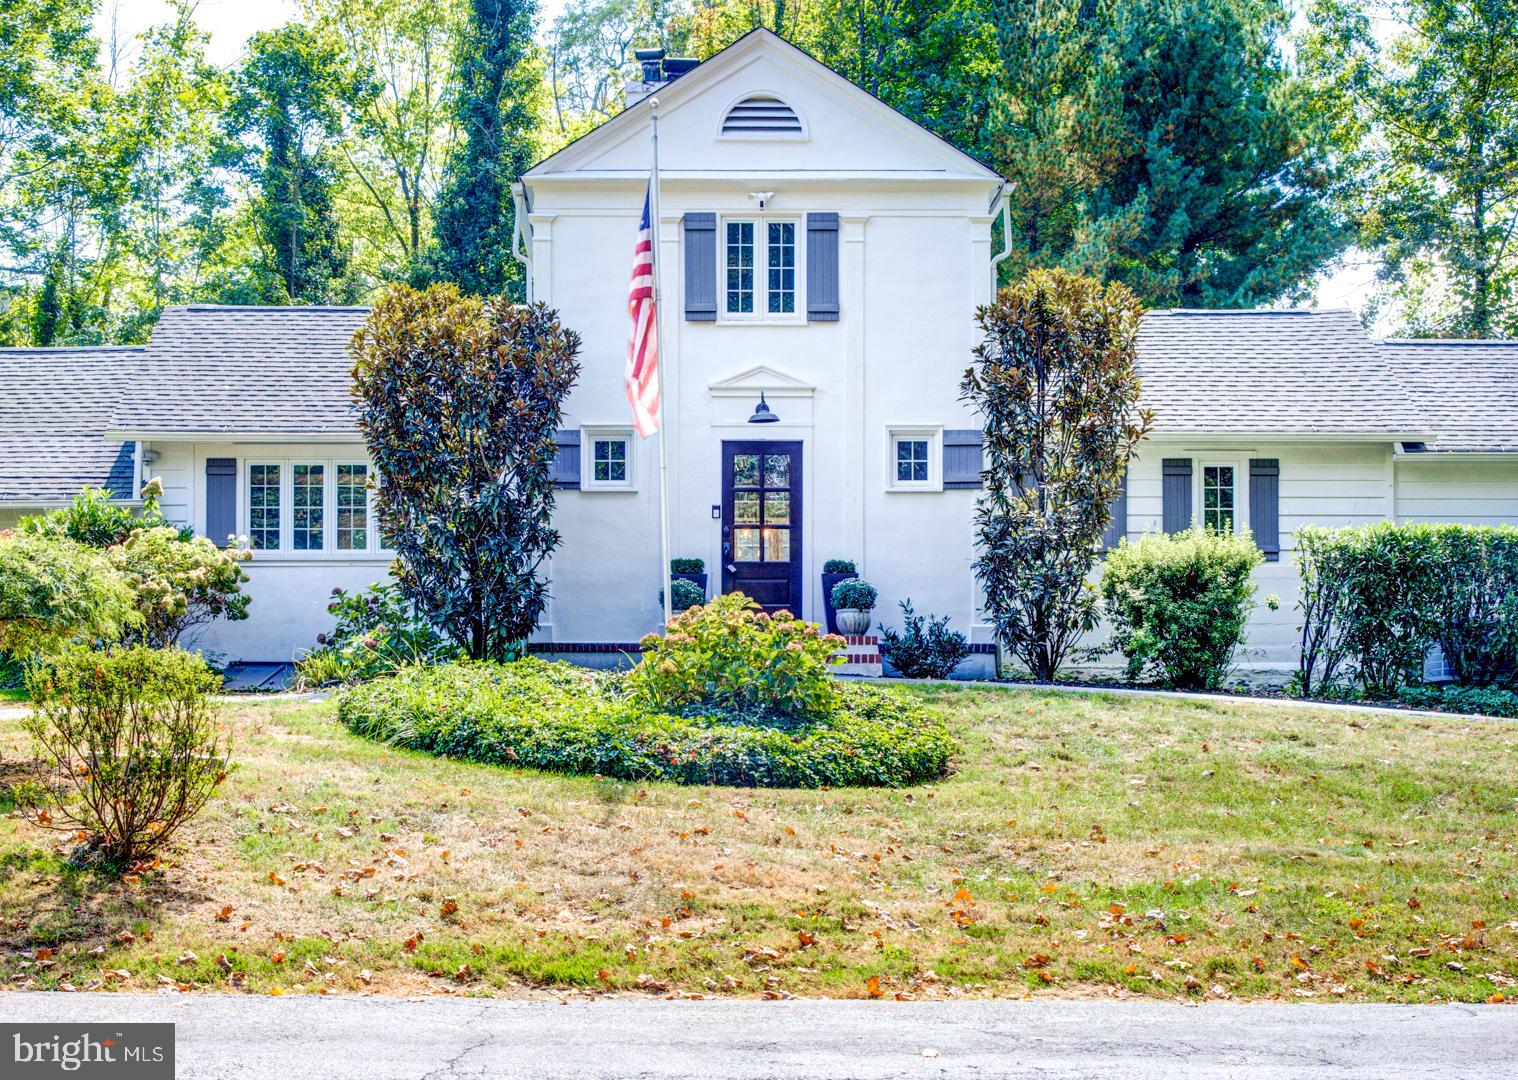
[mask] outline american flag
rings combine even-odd
[[[654,292],[654,260],[650,219],[650,196],[646,195],[632,266],[628,306],[632,322],[626,369],[625,388],[638,435],[646,438],[659,430],[660,382],[658,364],[657,322]]]

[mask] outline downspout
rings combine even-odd
[[[1007,204],[1007,196],[1012,189],[1012,184],[1004,182],[997,188],[989,210],[993,225],[999,209],[1003,222],[1003,246],[1000,252],[992,257],[990,264],[990,291],[993,298],[997,290],[999,266],[1009,256],[1011,248],[1011,232],[1010,215]]]
[[[534,286],[531,253],[531,233],[528,218],[530,208],[525,187],[520,181],[512,184],[513,209],[513,232],[511,244],[511,254],[524,267],[525,297],[527,303],[532,303],[534,298]]]

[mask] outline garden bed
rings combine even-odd
[[[496,765],[531,767],[551,772],[695,784],[778,787],[900,786],[939,778],[947,772],[956,744],[945,725],[913,699],[880,687],[839,685],[836,703],[818,717],[755,717],[691,709],[678,716],[652,711],[636,703],[623,690],[624,677],[536,659],[524,659],[509,664],[463,663],[414,668],[343,691],[338,700],[338,718],[354,732],[411,749]]]

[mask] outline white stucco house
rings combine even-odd
[[[816,620],[824,614],[820,570],[827,558],[851,558],[882,593],[876,622],[894,624],[899,599],[950,618],[978,649],[965,673],[986,671],[995,651],[978,606],[971,518],[980,483],[979,422],[959,400],[959,383],[978,335],[973,312],[992,298],[1002,178],[762,29],[656,89],[663,174],[657,239],[673,555],[704,559],[713,591],[737,588]],[[1296,664],[1293,533],[1301,525],[1403,520],[1518,522],[1518,343],[1374,342],[1349,311],[1152,311],[1140,332],[1139,364],[1158,426],[1133,463],[1108,541],[1191,524],[1250,528],[1266,554],[1258,592],[1282,598],[1280,611],[1256,610],[1242,667],[1281,678]],[[348,341],[367,313],[359,308],[246,308],[170,307],[142,349],[0,351],[0,527],[19,512],[64,501],[84,483],[110,483],[123,494],[151,475],[166,483],[165,511],[211,537],[251,537],[251,619],[212,628],[202,645],[240,659],[284,662],[326,628],[329,591],[384,579],[388,563],[368,506],[369,466],[348,405]],[[660,529],[654,444],[635,439],[623,390],[628,269],[650,170],[650,96],[529,170],[518,188],[519,247],[533,299],[547,302],[584,338],[583,367],[560,437],[556,522],[564,539],[549,568],[552,599],[536,639],[538,649],[590,659],[615,657],[660,623]],[[750,423],[761,397],[778,420]]]

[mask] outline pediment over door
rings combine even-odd
[[[735,397],[754,396],[760,393],[779,398],[811,398],[816,392],[815,386],[791,375],[765,365],[760,365],[709,384],[709,389],[713,397]]]

